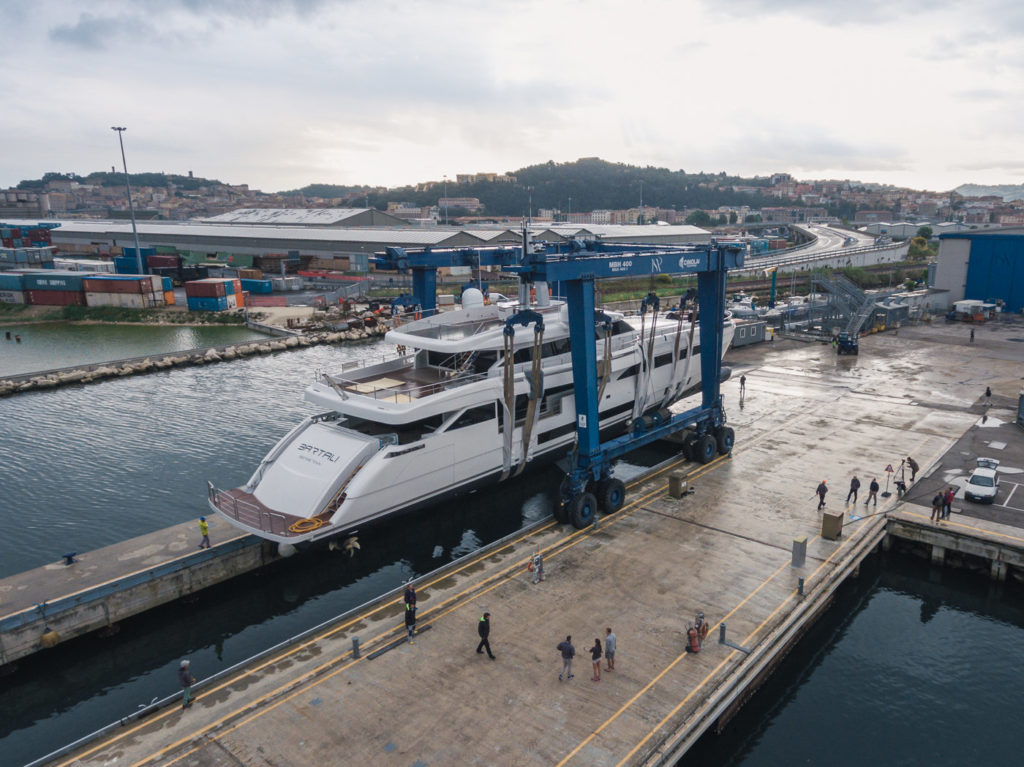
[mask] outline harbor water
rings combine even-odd
[[[60,322],[45,322],[0,325],[0,377],[38,372],[52,369],[183,351],[198,348],[265,339],[265,335],[237,325],[212,326],[149,326],[129,324],[72,324]],[[20,343],[14,341],[15,337],[20,337]]]

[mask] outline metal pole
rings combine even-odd
[[[445,174],[444,179],[444,222],[446,227],[448,224],[448,209],[447,186],[447,177]]]
[[[134,213],[134,209],[131,192],[129,175],[127,170],[125,154],[123,143],[123,133],[127,127],[116,127],[112,126],[111,130],[115,130],[118,134],[124,169],[126,184],[135,249],[138,272],[140,274],[144,274],[141,252]]]

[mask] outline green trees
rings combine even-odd
[[[926,240],[930,240],[933,235],[933,231],[931,227],[927,226],[923,226],[918,229],[917,234],[917,238],[922,238]]]
[[[688,216],[685,221],[686,224],[701,227],[708,227],[712,225],[712,220],[709,214],[702,210],[696,210]]]

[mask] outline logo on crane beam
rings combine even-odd
[[[679,267],[682,269],[692,268],[701,266],[703,262],[701,258],[686,258],[685,256],[680,258],[679,263]]]
[[[663,259],[660,257],[654,257],[651,261],[651,265],[652,273],[661,272]]]

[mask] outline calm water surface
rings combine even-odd
[[[267,338],[262,334],[241,326],[160,326],[52,323],[0,324],[0,376],[22,374],[78,365],[108,361]],[[6,339],[7,332],[21,338],[21,343]]]

